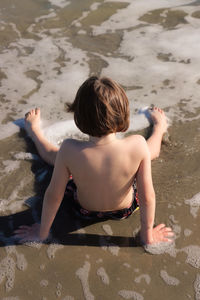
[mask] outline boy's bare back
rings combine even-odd
[[[83,208],[93,211],[110,211],[123,209],[129,207],[133,200],[133,191],[132,186],[141,161],[145,160],[147,164],[150,164],[150,158],[147,144],[143,137],[138,135],[129,136],[123,139],[117,139],[115,134],[111,134],[105,138],[108,141],[102,141],[101,137],[101,144],[91,141],[79,141],[71,139],[66,140],[63,145],[62,157],[64,165],[68,168],[70,175],[71,173],[77,186],[78,196],[78,200]],[[150,176],[150,183],[151,181],[151,174]]]

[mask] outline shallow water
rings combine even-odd
[[[28,0],[24,1],[2,0],[0,4],[0,140],[0,246],[0,298],[10,300],[45,299],[140,299],[200,299],[200,241],[199,237],[200,215],[200,126],[199,122],[200,102],[200,62],[199,58],[200,44],[199,34],[200,18],[200,1],[172,0],[102,1]],[[176,233],[175,243],[167,249],[146,249],[154,253],[165,252],[158,255],[151,255],[138,245],[138,240],[133,237],[139,229],[139,211],[123,222],[108,221],[96,224],[84,224],[61,213],[54,225],[53,232],[54,242],[46,245],[16,245],[10,233],[21,224],[39,221],[42,195],[49,180],[50,169],[38,159],[34,146],[19,127],[24,125],[21,119],[26,111],[35,106],[41,106],[44,132],[52,142],[58,143],[66,136],[82,137],[74,126],[71,115],[65,112],[65,103],[73,100],[78,86],[91,74],[110,76],[123,85],[129,97],[131,108],[131,125],[129,131],[140,130],[145,135],[148,122],[144,114],[138,114],[138,110],[154,104],[163,108],[171,122],[169,130],[169,141],[163,145],[160,158],[152,163],[153,178],[157,197],[156,223],[163,222],[172,227]],[[26,201],[31,208],[27,209]]]

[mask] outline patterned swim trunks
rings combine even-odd
[[[135,211],[140,208],[139,207],[139,203],[138,196],[135,182],[133,185],[133,201],[130,207],[124,209],[113,211],[100,212],[96,211],[90,211],[85,209],[79,204],[77,196],[77,189],[76,185],[73,180],[74,179],[70,179],[66,187],[65,195],[68,199],[72,200],[72,207],[73,211],[77,217],[78,217],[85,220],[93,220],[108,219],[112,219],[119,220],[127,218]]]

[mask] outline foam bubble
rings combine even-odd
[[[60,244],[52,244],[48,246],[47,251],[47,255],[49,258],[50,259],[56,258],[55,257],[55,255],[57,251],[63,248],[64,248],[64,246]]]
[[[176,278],[168,275],[168,274],[165,270],[161,270],[160,273],[161,278],[164,280],[167,285],[171,285],[175,286],[179,285],[180,282],[179,279]]]
[[[4,173],[4,174],[6,173],[7,174],[12,172],[16,170],[20,167],[20,162],[11,160],[5,160],[2,162],[5,168],[2,170],[0,170],[0,173]]]
[[[174,215],[170,215],[169,218],[173,223],[173,224],[177,224],[178,222],[175,218],[175,216]]]
[[[190,212],[194,218],[196,218],[198,214],[198,211],[200,207],[200,193],[199,193],[195,195],[190,199],[189,200],[185,200],[185,204],[189,205],[190,207]]]
[[[43,287],[47,287],[49,283],[48,280],[44,279],[40,281],[40,286]]]
[[[187,263],[191,265],[196,268],[200,268],[200,247],[195,245],[191,245],[186,247],[180,250],[184,252],[187,254],[186,264]]]
[[[62,0],[49,0],[49,1],[51,4],[59,7],[62,8],[70,4],[70,1]]]
[[[127,268],[131,268],[131,265],[127,263],[123,263],[123,267],[124,266]]]
[[[26,152],[20,152],[13,154],[13,158],[17,159],[18,160],[29,160],[27,161],[32,160],[40,160],[39,156],[35,154]]]
[[[191,235],[192,234],[192,230],[186,228],[185,230],[184,228],[184,236],[187,237]]]
[[[113,243],[111,243],[104,238],[105,237],[100,236],[99,241],[99,243],[101,247],[104,251],[107,251],[108,250],[112,255],[117,256],[119,255],[120,247]]]
[[[25,258],[24,254],[16,252],[16,254],[17,260],[16,265],[19,270],[23,270],[24,271],[27,267],[27,260]]]
[[[145,298],[140,294],[134,291],[126,290],[120,290],[118,293],[122,298],[127,299],[142,300]]]
[[[62,284],[60,283],[58,283],[56,287],[57,291],[56,289],[56,293],[57,297],[60,297],[62,294],[61,289],[62,291]]]
[[[94,300],[95,298],[93,294],[92,294],[90,290],[88,281],[89,273],[91,265],[87,260],[84,264],[84,266],[78,269],[76,272],[77,277],[80,279],[82,286],[84,295],[86,300]]]
[[[197,274],[196,277],[196,279],[194,283],[195,297],[196,300],[200,300],[200,274]]]
[[[0,284],[2,283],[4,279],[6,279],[5,286],[7,292],[9,292],[14,287],[15,273],[15,266],[16,264],[13,258],[9,256],[6,256],[0,263]]]
[[[140,283],[143,278],[148,285],[149,285],[151,281],[151,279],[149,275],[147,274],[141,274],[141,275],[135,278],[135,282],[138,283]]]
[[[23,206],[24,202],[23,198],[22,201],[19,196],[20,191],[24,189],[25,186],[29,184],[32,180],[32,176],[28,176],[24,178],[19,182],[19,183],[11,192],[7,199],[0,199],[0,212],[5,213],[5,212],[9,212],[14,213],[21,210]]]
[[[109,278],[104,268],[102,267],[100,267],[97,271],[97,275],[101,278],[102,281],[105,285],[109,285],[110,280],[109,279]]]
[[[167,253],[171,256],[174,257],[176,257],[177,253],[177,250],[175,248],[175,243],[173,242],[160,242],[160,243],[144,245],[144,248],[146,252],[153,254],[160,254]]]
[[[102,227],[105,232],[109,235],[111,235],[109,236],[113,235],[113,232],[111,226],[108,224],[103,224]]]

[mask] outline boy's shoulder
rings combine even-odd
[[[77,146],[83,143],[82,142],[82,141],[72,138],[68,138],[66,139],[62,142],[62,145],[65,147],[73,146]]]
[[[139,145],[143,145],[141,144],[145,145],[146,144],[146,140],[145,139],[142,135],[136,134],[134,135],[130,135],[124,138],[124,141],[130,143],[139,143]]]
[[[149,152],[149,148],[148,147],[147,142],[143,136],[141,135],[130,135],[124,139],[125,145],[125,146],[129,148],[131,152],[134,150],[134,153],[138,153],[139,154],[142,156],[146,156],[146,153]]]

